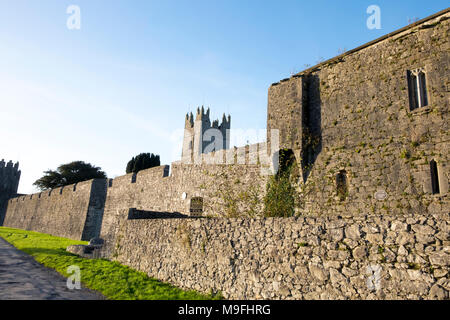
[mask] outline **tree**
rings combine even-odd
[[[126,168],[126,172],[127,174],[132,173],[136,173],[142,170],[148,169],[154,167],[160,166],[160,157],[159,155],[155,155],[151,153],[142,153],[137,156],[132,158],[127,164]]]
[[[135,162],[135,157],[134,157],[127,163],[126,172],[128,174],[130,173],[133,172],[133,170]]]
[[[96,167],[88,163],[81,161],[77,161],[66,164],[60,165],[56,171],[48,170],[44,172],[44,176],[39,179],[35,181],[33,185],[37,186],[41,190],[52,189],[80,182],[98,178],[103,179],[107,178],[105,172],[101,171],[101,167]]]

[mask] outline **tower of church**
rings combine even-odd
[[[197,109],[195,119],[192,112],[186,115],[185,122],[182,156],[182,161],[186,163],[192,163],[195,156],[214,151],[218,151],[224,149],[229,149],[230,145],[230,139],[231,117],[223,114],[222,121],[220,124],[218,119],[211,123],[210,116],[210,110],[209,108],[205,111],[203,106]]]

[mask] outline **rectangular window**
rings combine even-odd
[[[410,111],[412,111],[419,108],[424,107],[428,105],[428,101],[426,83],[426,75],[422,69],[417,69],[415,70],[407,71],[408,86],[409,90]]]
[[[341,170],[337,175],[336,177],[337,195],[340,199],[340,201],[345,201],[348,195],[348,190],[347,173],[345,170]]]
[[[438,194],[440,193],[439,178],[437,164],[435,160],[433,160],[430,162],[431,180],[432,190],[432,194]]]

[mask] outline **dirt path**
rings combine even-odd
[[[94,300],[105,299],[102,295],[94,291],[84,288],[80,290],[68,290],[66,283],[66,279],[54,270],[46,268],[38,263],[30,256],[18,250],[8,243],[4,239],[0,238],[0,300]]]

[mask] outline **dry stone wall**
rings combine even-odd
[[[448,216],[428,215],[375,215],[355,217],[340,217],[241,219],[204,218],[190,219],[128,220],[122,222],[117,238],[110,253],[112,259],[144,272],[150,276],[189,289],[195,289],[206,293],[219,291],[228,299],[448,299],[450,287],[449,275],[450,247]]]

